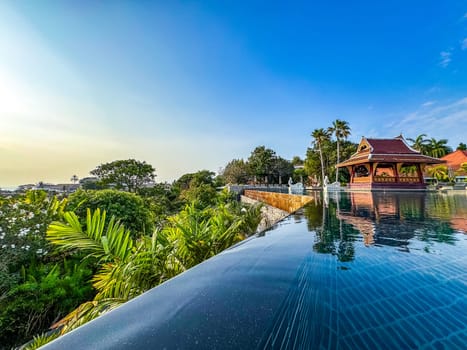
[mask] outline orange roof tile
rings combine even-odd
[[[447,166],[451,168],[455,171],[459,169],[462,163],[467,163],[467,151],[457,150],[456,151],[449,154],[441,158],[443,160],[447,162]]]

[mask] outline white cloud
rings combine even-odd
[[[451,55],[452,57],[452,53],[448,51],[443,51],[440,53],[441,59],[439,64],[444,68],[447,67],[452,60]]]
[[[427,107],[431,106],[437,102],[435,101],[428,101],[424,103],[423,102],[422,107]]]
[[[462,50],[466,50],[467,48],[467,38],[464,38],[461,44],[461,48]]]
[[[450,146],[454,146],[461,142],[465,142],[465,122],[467,119],[467,96],[456,101],[448,103],[442,103],[438,102],[434,105],[424,106],[415,111],[408,113],[400,119],[400,121],[389,125],[387,130],[391,133],[395,134],[401,131],[409,137],[415,137],[420,134],[424,133],[437,139],[442,138],[448,138]]]

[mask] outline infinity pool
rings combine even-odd
[[[48,345],[52,349],[74,348],[85,349],[265,349],[398,349],[417,348],[464,349],[467,338],[467,194],[453,195],[410,193],[342,193],[323,198],[322,194],[314,193],[315,201],[266,232],[243,242]]]

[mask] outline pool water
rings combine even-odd
[[[270,230],[241,243],[50,344],[48,348],[113,349],[145,348],[178,349],[424,349],[464,349],[467,338],[467,194],[451,195],[422,193],[332,193],[325,197],[319,193],[313,193],[314,201]]]

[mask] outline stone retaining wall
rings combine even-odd
[[[289,213],[293,213],[297,210],[313,200],[313,198],[309,196],[269,192],[250,190],[244,190],[244,196],[267,204],[276,208],[280,209]]]
[[[263,205],[261,212],[262,219],[259,225],[258,224],[257,232],[261,232],[269,228],[289,215],[289,212],[274,207],[264,203],[262,203]],[[245,196],[241,196],[241,202],[244,203],[253,205],[258,203],[260,201],[253,199],[249,198]]]

